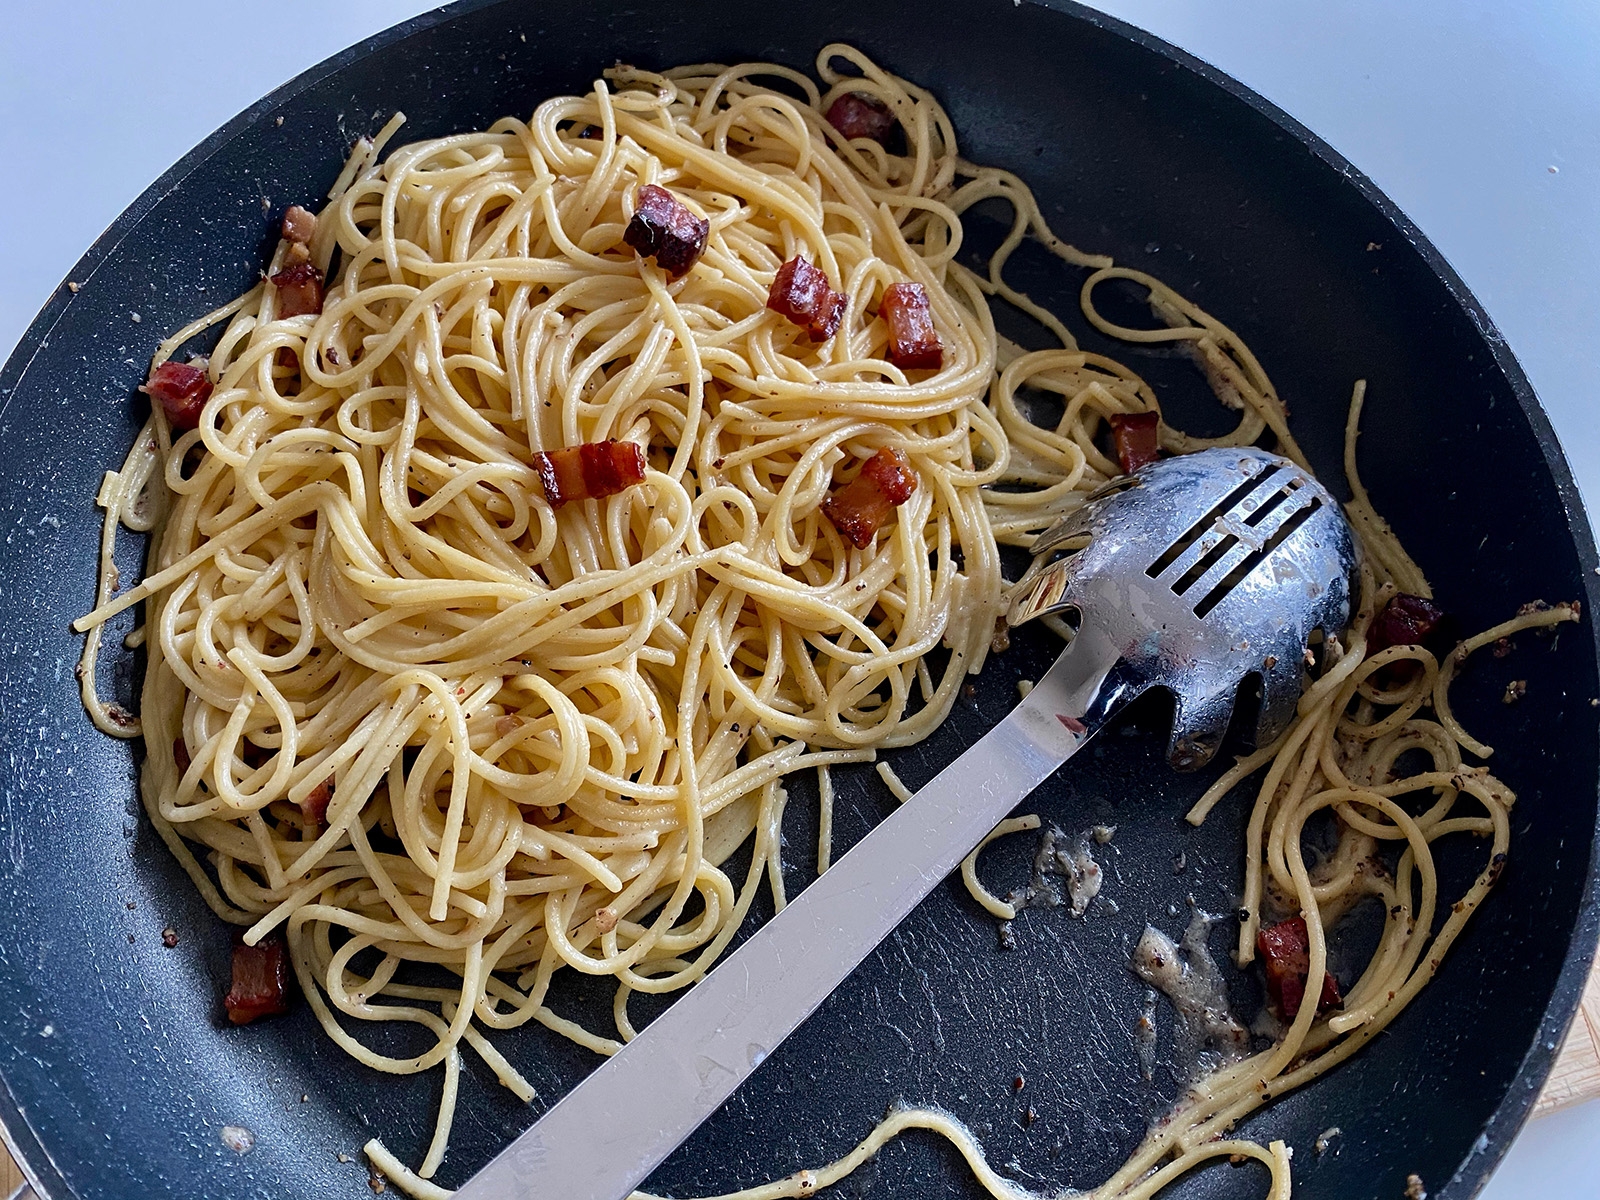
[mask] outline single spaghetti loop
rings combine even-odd
[[[432,1143],[415,1172],[373,1140],[370,1161],[414,1197],[438,1197],[463,1051],[475,1053],[524,1101],[534,1089],[486,1035],[535,1021],[604,1055],[634,1036],[628,997],[689,986],[725,951],[765,878],[782,907],[781,826],[789,774],[817,770],[822,800],[821,870],[831,857],[832,767],[920,741],[944,720],[966,675],[982,668],[1005,600],[997,545],[1024,545],[1120,470],[1100,446],[1109,416],[1160,409],[1151,387],[1117,360],[1079,350],[1066,325],[1005,282],[1004,263],[1025,236],[1084,270],[1083,311],[1092,327],[1126,342],[1183,342],[1238,426],[1219,440],[1159,427],[1169,452],[1271,438],[1304,466],[1271,381],[1237,335],[1156,280],[1060,242],[1020,179],[960,159],[949,118],[931,95],[839,44],[818,56],[818,79],[768,64],[612,71],[586,95],[549,99],[526,120],[382,151],[404,118],[358,144],[318,220],[310,258],[331,276],[322,313],[281,317],[265,283],[163,342],[158,365],[205,328],[224,325],[207,367],[215,388],[197,430],[176,437],[158,413],[102,488],[101,582],[80,668],[85,706],[104,732],[146,739],[142,793],[151,821],[212,908],[253,942],[283,928],[303,992],[329,1036],[365,1065],[396,1075],[443,1068],[443,1097]],[[1426,582],[1377,515],[1353,471],[1359,385],[1347,438],[1354,516],[1374,569],[1362,610],[1280,742],[1241,762],[1193,810],[1195,822],[1248,774],[1267,767],[1249,829],[1244,962],[1264,907],[1308,916],[1313,979],[1325,969],[1325,927],[1361,895],[1379,895],[1392,912],[1377,954],[1332,1021],[1304,1008],[1273,1049],[1206,1079],[1095,1196],[1142,1198],[1219,1154],[1266,1163],[1275,1200],[1291,1188],[1287,1149],[1219,1139],[1241,1116],[1359,1049],[1425,984],[1504,860],[1511,792],[1461,756],[1487,754],[1449,715],[1448,681],[1482,639],[1575,618],[1570,608],[1527,614],[1466,644],[1442,666],[1417,647],[1364,658],[1365,628],[1389,588],[1426,593]],[[913,496],[864,551],[843,540],[820,510],[836,479],[886,445],[905,451],[919,480]],[[992,1196],[1022,1196],[949,1113],[902,1107],[838,1162],[738,1194],[742,1200],[807,1195],[844,1177],[906,1128],[949,1138]],[[608,439],[646,451],[646,482],[617,496],[550,507],[532,466],[535,452]],[[638,187],[662,185],[711,224],[700,264],[674,280],[622,243]],[[140,719],[100,700],[93,683],[103,623],[142,600],[150,654]],[[925,286],[945,353],[939,370],[908,375],[888,361],[878,298],[898,281]],[[838,334],[820,345],[764,305],[778,265],[802,254],[849,302]],[[1437,932],[1432,840],[1459,831],[1490,838],[1490,865]],[[582,1027],[549,1005],[551,981],[562,969],[615,978],[614,1035]],[[868,92],[890,107],[904,133],[905,154],[841,136],[822,116],[842,92]],[[965,209],[992,198],[1012,205],[1014,225],[982,276],[956,263]],[[989,295],[1035,316],[1061,348],[1028,353],[995,335]],[[1098,314],[1096,288],[1144,287],[1159,328],[1124,329]],[[119,593],[112,561],[118,527],[154,532],[147,578]],[[1338,855],[1309,869],[1300,844],[1305,820],[1325,808],[1345,830]],[[415,1056],[385,1056],[357,1036],[364,1022],[403,1022],[422,1032]],[[1434,771],[1395,783],[1391,768],[1411,748],[1432,756]],[[1379,841],[1406,844],[1393,876],[1373,865]],[[1377,670],[1414,661],[1412,684],[1379,684]],[[747,841],[753,861],[738,878],[722,866]],[[456,978],[449,987],[414,982],[419,964]],[[319,820],[307,799],[331,782],[333,799]]]

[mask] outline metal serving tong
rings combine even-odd
[[[1012,809],[1078,751],[1127,701],[1152,688],[1167,688],[1176,700],[1169,759],[1178,770],[1200,767],[1214,755],[1229,724],[1241,683],[1259,680],[1258,745],[1270,744],[1293,719],[1315,632],[1335,637],[1348,622],[1358,546],[1336,500],[1308,474],[1284,458],[1250,448],[1216,448],[1162,461],[1108,484],[1035,542],[1033,565],[1012,590],[1011,625],[1053,613],[1076,617],[1076,634],[1044,677],[1006,718],[879,825],[622,1050],[595,1070],[456,1194],[462,1199],[622,1200],[727,1097]]]

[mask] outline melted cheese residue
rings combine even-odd
[[[1250,1035],[1230,1011],[1224,979],[1206,944],[1215,917],[1196,908],[1179,943],[1152,926],[1147,926],[1132,955],[1130,966],[1140,978],[1169,997],[1177,1017],[1177,1055],[1191,1083],[1248,1055],[1251,1047]]]

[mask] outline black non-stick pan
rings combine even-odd
[[[472,2],[412,21],[310,70],[217,132],[148,190],[77,265],[0,375],[0,654],[0,1120],[45,1197],[368,1197],[360,1146],[373,1134],[414,1163],[430,1132],[437,1077],[390,1078],[354,1064],[326,1040],[303,1005],[286,1018],[233,1029],[222,1012],[230,942],[140,814],[134,786],[140,750],[94,732],[76,700],[74,619],[92,604],[101,471],[119,463],[147,409],[135,391],[158,337],[251,284],[273,239],[266,211],[323,195],[353,140],[403,109],[408,138],[473,128],[589,83],[618,57],[648,66],[763,58],[805,67],[829,40],[851,41],[944,100],[971,160],[1013,168],[1031,184],[1056,230],[1083,247],[1154,272],[1241,332],[1290,404],[1294,428],[1323,479],[1341,489],[1340,432],[1353,380],[1370,381],[1360,458],[1372,492],[1464,631],[1501,621],[1527,600],[1600,599],[1591,534],[1557,443],[1523,375],[1486,315],[1423,237],[1349,163],[1261,98],[1157,40],[1077,7],[992,0],[816,0],[805,4]],[[1230,910],[1242,878],[1243,795],[1194,830],[1180,816],[1212,776],[1169,772],[1159,706],[1143,706],[1026,804],[1068,830],[1115,823],[1102,898],[1081,921],[1056,908],[1026,911],[1010,950],[957,882],[943,886],[652,1180],[678,1197],[724,1191],[833,1159],[898,1101],[939,1104],[972,1125],[1000,1169],[1030,1189],[1090,1188],[1119,1164],[1181,1089],[1168,1013],[1159,1012],[1161,1060],[1152,1081],[1142,1079],[1132,1031],[1143,993],[1126,960],[1146,922],[1177,933],[1193,904]],[[1414,1172],[1435,1197],[1475,1193],[1523,1122],[1574,1009],[1596,939],[1597,683],[1590,618],[1555,638],[1524,637],[1508,657],[1474,659],[1458,689],[1458,714],[1496,746],[1495,772],[1519,791],[1510,868],[1428,989],[1357,1059],[1250,1118],[1242,1133],[1291,1143],[1298,1196],[1397,1198]],[[458,1184],[595,1063],[589,1054],[533,1026],[498,1040],[540,1093],[529,1107],[469,1065],[442,1183]],[[998,718],[1049,659],[1047,643],[1018,638],[936,736],[895,763],[915,787]],[[978,1190],[946,1144],[909,1135],[837,1190],[859,1197],[971,1197]],[[1105,344],[1085,331],[1085,345],[1119,354],[1153,380],[1175,424],[1219,433],[1227,421],[1185,359]],[[1014,279],[1077,328],[1078,273],[1024,246]],[[843,783],[838,840],[857,838],[894,803],[867,770]],[[1265,1173],[1222,1163],[1172,1189],[1183,1197],[1260,1195]],[[797,784],[788,836],[791,890],[813,873],[814,819]],[[577,979],[555,997],[561,1011],[604,1025],[610,991]],[[1026,878],[1027,839],[1010,839],[985,857],[984,872],[1004,887]],[[102,685],[132,704],[143,661],[114,653]],[[1476,845],[1443,852],[1447,884],[1458,889],[1479,865]],[[1355,921],[1334,959],[1356,967],[1372,930]],[[974,214],[972,252],[997,241],[1001,214]],[[1237,1007],[1258,1007],[1260,987],[1247,971],[1229,976]],[[255,1149],[241,1156],[221,1139],[223,1125],[251,1130]],[[1500,703],[1510,679],[1528,681],[1521,703]],[[1012,337],[1043,345],[1040,330],[1011,321]]]

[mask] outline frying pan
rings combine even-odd
[[[588,83],[617,57],[647,66],[763,58],[805,67],[826,41],[849,40],[943,98],[971,159],[1019,171],[1064,237],[1157,274],[1240,331],[1273,376],[1315,469],[1340,488],[1340,430],[1352,381],[1370,381],[1360,461],[1372,492],[1464,631],[1491,625],[1531,598],[1600,600],[1592,536],[1553,434],[1517,364],[1479,305],[1417,230],[1336,152],[1259,97],[1159,40],[1079,7],[985,0],[816,0],[806,6],[472,1],[403,24],[303,74],[218,131],[152,186],[91,249],[0,373],[0,581],[7,619],[0,641],[0,1113],[9,1141],[44,1197],[357,1197],[370,1195],[358,1147],[375,1133],[413,1163],[428,1139],[439,1079],[386,1077],[354,1064],[325,1039],[303,1005],[287,1017],[236,1030],[222,1016],[229,941],[138,811],[138,748],[94,733],[76,701],[72,620],[92,602],[99,474],[120,461],[146,411],[135,391],[159,335],[249,286],[274,237],[265,210],[322,195],[353,139],[403,109],[409,138],[474,127]],[[1160,1061],[1150,1082],[1141,1077],[1131,1029],[1144,997],[1126,956],[1147,921],[1175,934],[1192,904],[1226,912],[1239,891],[1245,798],[1236,795],[1196,831],[1180,815],[1214,773],[1178,777],[1165,766],[1159,703],[1143,706],[1023,806],[1068,830],[1114,823],[1102,898],[1081,921],[1056,908],[1024,912],[1011,950],[957,884],[946,883],[651,1181],[675,1196],[728,1190],[833,1159],[898,1101],[940,1104],[971,1124],[1004,1172],[1031,1188],[1091,1187],[1112,1170],[1181,1091],[1168,1013],[1158,1009]],[[1474,660],[1457,689],[1457,713],[1497,747],[1494,770],[1518,791],[1511,866],[1430,987],[1356,1059],[1245,1121],[1243,1134],[1293,1144],[1299,1197],[1395,1197],[1415,1172],[1436,1197],[1476,1193],[1524,1120],[1577,1003],[1600,918],[1594,863],[1599,747],[1595,636],[1589,619],[1552,639],[1524,638],[1508,658]],[[526,1107],[470,1063],[441,1183],[458,1184],[594,1064],[587,1053],[533,1026],[499,1040],[539,1093]],[[1017,637],[934,737],[892,760],[914,788],[995,722],[1054,652],[1045,639]],[[907,1136],[838,1188],[838,1196],[977,1196],[955,1154],[934,1138]],[[1184,359],[1083,335],[1085,346],[1117,354],[1153,381],[1174,423],[1207,434],[1228,423]],[[1078,273],[1024,246],[1012,278],[1076,327]],[[835,850],[853,842],[894,803],[869,769],[840,780]],[[815,822],[803,781],[796,781],[788,831],[790,890],[814,871]],[[1172,1196],[1258,1195],[1265,1176],[1223,1164],[1195,1173]],[[610,990],[580,977],[553,998],[559,1011],[604,1026]],[[1005,888],[1025,879],[1032,846],[1013,837],[986,854],[982,872]],[[131,705],[144,666],[138,654],[108,653],[102,688]],[[1377,926],[1359,915],[1335,939],[1334,967],[1357,968]],[[1460,890],[1479,864],[1477,845],[1442,852],[1446,888]],[[969,229],[974,254],[997,243],[1004,214],[976,212]],[[1231,996],[1247,1014],[1262,1002],[1256,979],[1228,967]],[[242,1156],[221,1141],[223,1125],[251,1130],[255,1148]],[[1025,344],[1043,345],[1041,332],[1018,320],[1002,327]],[[1520,704],[1499,703],[1511,678],[1528,681]],[[405,1031],[377,1030],[380,1048],[398,1053]],[[123,576],[138,570],[141,547],[128,538]],[[1343,1131],[1320,1156],[1312,1142],[1332,1125]],[[1225,964],[1230,921],[1212,939]]]

